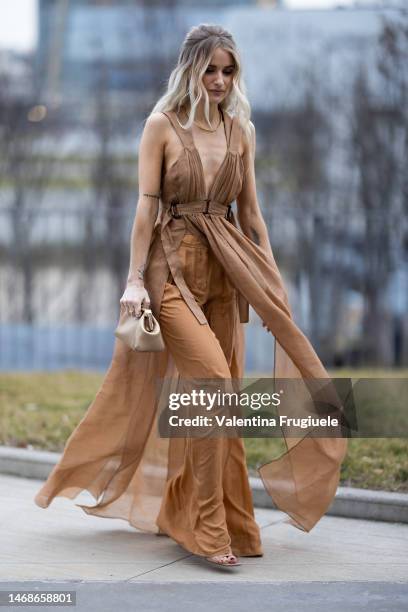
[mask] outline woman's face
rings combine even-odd
[[[235,66],[233,58],[231,54],[223,49],[217,47],[212,56],[210,62],[203,77],[203,83],[208,93],[210,103],[220,103],[229,93],[232,83]]]

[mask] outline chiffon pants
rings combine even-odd
[[[209,556],[231,552],[241,556],[259,556],[263,554],[259,528],[254,517],[252,494],[249,483],[243,440],[239,437],[187,437],[182,440],[184,447],[184,459],[180,468],[167,482],[159,514],[156,520],[159,529],[195,555]],[[239,365],[234,347],[234,339],[239,321],[235,290],[209,248],[199,236],[187,233],[181,242],[178,253],[182,264],[183,274],[187,284],[206,315],[209,325],[200,324],[183,299],[170,274],[165,285],[159,318],[164,341],[173,358],[181,378],[191,378],[226,379],[239,376]]]

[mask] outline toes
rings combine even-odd
[[[209,558],[208,559],[220,565],[233,565],[238,564],[238,560],[236,556],[235,555],[231,553],[226,553],[228,554],[214,556]]]

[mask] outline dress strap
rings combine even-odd
[[[194,144],[191,132],[191,130],[187,130],[181,127],[178,121],[176,112],[173,110],[169,111],[160,111],[167,116],[169,120],[180,139],[183,146],[192,149],[194,146]]]
[[[242,136],[242,129],[239,120],[237,116],[233,116],[231,120],[231,129],[229,143],[229,148],[231,152],[239,152],[239,146],[240,140]]]

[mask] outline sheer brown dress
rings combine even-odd
[[[186,438],[163,438],[158,434],[160,400],[156,381],[177,381],[179,373],[168,348],[161,352],[134,352],[119,340],[115,339],[112,361],[94,400],[67,441],[62,456],[35,497],[38,506],[46,509],[56,495],[74,499],[83,490],[90,491],[96,502],[94,506],[78,504],[86,513],[98,516],[124,519],[139,530],[158,534],[157,518],[160,514],[164,531],[189,551],[203,555],[222,553],[215,544],[211,551],[199,547],[200,524],[194,499],[195,489],[181,491],[175,483],[187,482],[190,467]],[[276,262],[238,228],[232,206],[242,187],[245,169],[238,149],[243,132],[237,118],[222,111],[228,149],[207,195],[203,166],[190,129],[186,131],[178,124],[176,111],[165,111],[180,140],[180,157],[162,174],[160,210],[152,236],[145,273],[145,285],[150,297],[153,313],[158,319],[166,281],[170,278],[200,325],[210,325],[185,279],[178,249],[186,233],[198,236],[205,242],[236,292],[237,323],[231,342],[231,377],[239,379],[244,376],[244,323],[248,321],[249,303],[270,330],[275,340],[273,379],[326,379],[330,377],[309,341],[293,321],[286,291]],[[340,467],[347,451],[347,439],[340,437],[321,438],[306,434],[301,437],[285,437],[286,452],[257,468],[264,486],[277,508],[286,514],[285,521],[300,529],[309,532],[330,506],[338,486]],[[233,554],[240,555],[262,554],[260,539],[253,516],[252,498],[248,480],[243,442],[240,437],[234,444],[225,464],[223,483],[224,501]],[[233,513],[242,518],[241,523],[232,520]]]

